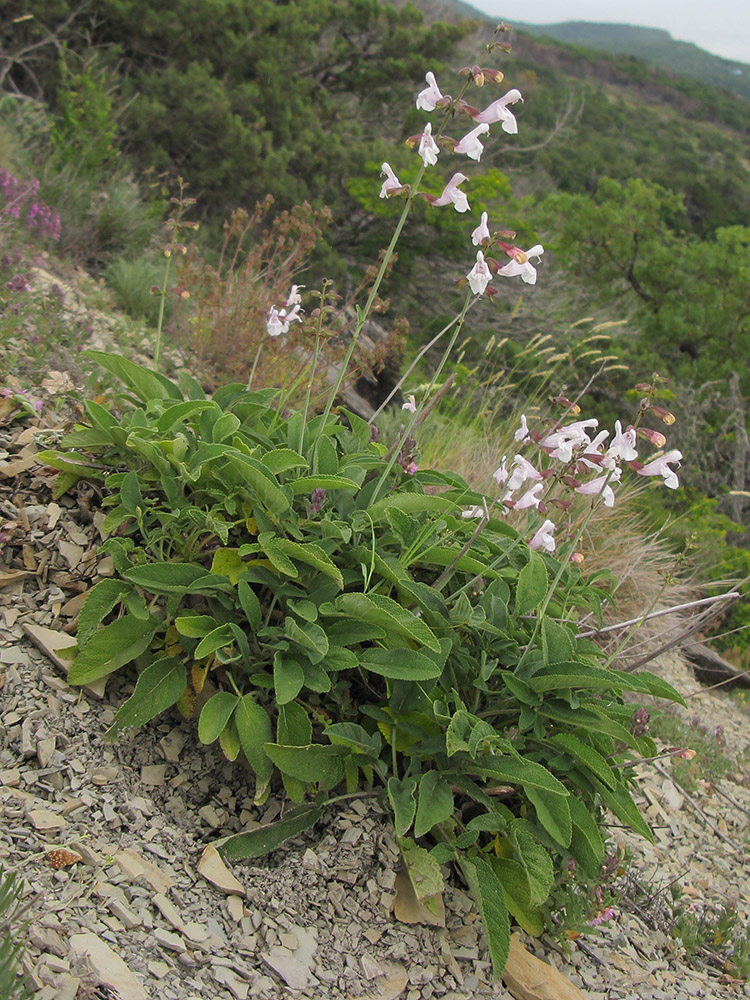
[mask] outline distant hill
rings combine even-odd
[[[518,31],[538,38],[545,38],[568,45],[639,58],[646,62],[681,76],[698,80],[728,89],[746,100],[750,100],[750,65],[724,59],[707,52],[695,44],[674,40],[666,30],[627,25],[570,21],[547,25],[527,24],[509,15],[505,20]],[[502,16],[489,16],[461,0],[412,0],[428,21],[440,20],[455,21],[468,18],[496,24]],[[402,7],[407,0],[388,0]]]
[[[750,100],[750,65],[730,61],[711,54],[694,44],[675,40],[666,30],[619,24],[603,24],[583,22],[567,22],[550,25],[534,25],[513,21],[514,28],[538,37],[546,37],[568,44],[637,57],[682,76],[697,79],[727,88],[742,97]]]

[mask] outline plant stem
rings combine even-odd
[[[160,363],[161,343],[168,280],[171,266],[171,253],[167,257],[163,280],[160,295],[160,302],[158,320],[157,324],[156,339],[154,354],[154,369],[158,372]]]
[[[344,358],[340,365],[337,378],[328,398],[318,432],[318,437],[323,432],[334,401],[339,391],[349,365],[361,331],[368,317],[383,279],[394,253],[395,248],[415,197],[421,180],[425,170],[424,162],[419,169],[417,176],[410,189],[400,217],[364,307],[357,315],[357,322],[348,348]]]
[[[258,345],[252,366],[248,381],[247,388],[248,392],[251,388],[263,346],[264,341],[262,337]]]

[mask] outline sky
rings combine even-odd
[[[492,16],[512,24],[514,19],[531,24],[550,24],[568,21],[588,21],[598,23],[617,23],[666,29],[677,40],[692,42],[716,55],[750,64],[750,0],[627,0],[527,0],[521,5],[503,0],[465,0],[472,6]]]

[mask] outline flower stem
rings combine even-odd
[[[357,309],[357,321],[345,356],[339,368],[337,379],[328,397],[318,432],[318,437],[323,432],[334,401],[337,396],[349,365],[362,329],[369,315],[381,284],[394,253],[397,243],[415,197],[426,166],[422,164],[410,189],[400,217],[364,307],[362,310]]]
[[[162,333],[168,282],[171,265],[171,254],[167,257],[165,267],[164,276],[160,293],[160,302],[158,319],[157,323],[156,338],[154,353],[154,368],[158,373],[160,361]]]

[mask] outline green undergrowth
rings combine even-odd
[[[545,908],[561,873],[574,867],[596,881],[606,854],[600,825],[605,808],[648,839],[652,835],[631,797],[630,759],[656,754],[655,743],[633,723],[634,706],[623,702],[624,691],[682,700],[668,684],[645,672],[629,674],[607,667],[598,646],[577,636],[576,621],[584,611],[599,617],[604,594],[571,563],[531,549],[515,529],[495,515],[479,528],[461,512],[484,501],[459,475],[446,471],[405,469],[409,457],[374,439],[369,423],[344,409],[314,416],[286,410],[277,390],[225,385],[210,397],[186,374],[175,382],[120,357],[86,352],[122,385],[110,408],[87,399],[84,422],[40,459],[58,470],[57,498],[83,479],[95,484],[102,494],[104,551],[114,559],[115,575],[92,588],[81,611],[70,683],[84,685],[128,666],[139,674],[133,694],[119,709],[107,737],[113,740],[175,706],[189,716],[199,695],[198,736],[205,745],[218,741],[230,761],[243,754],[255,774],[257,804],[281,786],[294,805],[278,822],[224,839],[218,846],[226,859],[256,858],[314,824],[337,799],[364,791],[380,795],[391,814],[416,896],[429,906],[443,886],[442,864],[457,867],[479,903],[497,975],[506,964],[511,918],[537,935],[545,927]]]

